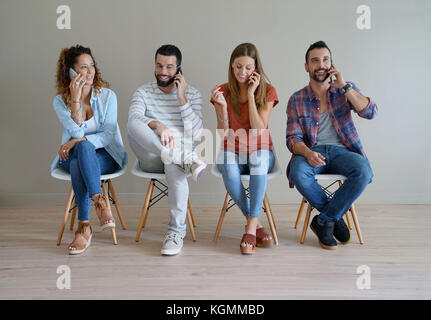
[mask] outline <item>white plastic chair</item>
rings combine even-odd
[[[140,236],[143,228],[145,227],[150,208],[159,201],[168,195],[168,185],[160,181],[166,179],[165,173],[154,173],[143,171],[140,167],[137,159],[131,171],[132,174],[138,177],[150,179],[149,185],[148,186],[144,204],[142,210],[138,227],[135,241],[139,243]],[[188,199],[187,219],[193,242],[196,241],[196,237],[194,229],[196,226],[196,224],[192,210],[191,205],[190,196]],[[158,195],[153,196],[154,187],[158,190]],[[187,178],[191,176],[191,174],[187,174]]]
[[[276,228],[277,228],[272,211],[268,197],[266,191],[263,203],[263,209],[267,216],[268,221],[273,237],[275,244],[278,245],[278,238],[276,232]],[[234,201],[229,196],[228,192],[226,192],[224,203],[222,208],[217,227],[213,240],[215,242],[217,242],[221,228],[225,215],[230,208],[236,205]],[[270,173],[268,173],[267,178],[268,181],[273,179],[281,175],[281,170],[279,166],[275,151],[273,149],[274,159],[275,157],[274,165]],[[223,179],[221,173],[218,169],[217,164],[212,165],[211,173],[215,176],[219,178]],[[250,174],[245,174],[241,176],[241,181],[250,181]],[[249,187],[245,188],[247,197],[249,197]]]
[[[110,203],[114,204],[123,229],[125,230],[126,228],[125,222],[120,210],[117,197],[111,180],[118,177],[122,175],[126,172],[126,166],[120,170],[116,172],[111,174],[101,175],[100,179],[101,181],[101,187],[104,195],[106,199],[107,206],[111,209]],[[73,226],[76,217],[77,207],[76,201],[73,189],[71,185],[70,189],[66,204],[65,212],[63,218],[57,240],[57,245],[60,245],[69,214],[69,213],[73,211],[70,226],[70,230],[73,230]],[[71,177],[69,173],[64,170],[60,168],[57,168],[51,172],[51,176],[56,179],[67,181],[71,181]],[[115,245],[118,243],[116,237],[115,228],[111,229],[113,241]],[[73,201],[74,203],[73,207],[72,205]]]
[[[315,175],[315,179],[319,181],[326,181],[331,183],[325,187],[321,185],[322,189],[328,196],[328,197],[332,198],[335,192],[330,191],[329,188],[338,182],[338,186],[342,185],[343,181],[347,179],[344,175],[330,174],[319,174]],[[301,245],[304,243],[307,230],[310,218],[311,212],[314,209],[307,200],[303,197],[298,213],[295,225],[295,229],[298,227],[302,214],[305,204],[308,203],[307,211],[300,241]],[[364,244],[358,221],[354,205],[353,203],[345,215],[349,229],[352,230],[352,227],[349,215],[348,214],[350,210],[352,216],[360,243],[360,244]]]

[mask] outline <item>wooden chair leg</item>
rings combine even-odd
[[[298,226],[302,215],[303,209],[306,203],[306,201],[305,197],[303,197],[301,203],[297,216],[296,222],[295,223],[295,227],[293,228],[297,229]]]
[[[269,208],[269,202],[267,197],[265,193],[264,201],[264,205],[268,221],[273,237],[275,244],[278,245],[278,239],[273,221]]]
[[[147,192],[144,203],[141,213],[140,219],[135,240],[137,242],[139,241],[142,230],[144,227],[144,220],[145,222],[148,214],[148,209],[150,200],[152,195],[152,191],[154,186],[154,182],[152,178],[148,186]]]
[[[300,241],[301,244],[303,244],[305,240],[306,234],[308,227],[311,213],[312,209],[312,207],[309,203],[308,205],[306,215],[304,223],[303,230]]]
[[[191,234],[193,242],[194,241],[196,241],[196,236],[194,230],[194,228],[191,216],[191,211],[189,210],[188,209],[186,214],[187,218],[188,224]]]
[[[101,181],[101,185],[103,192],[104,197],[105,195],[106,204],[109,210],[111,210],[110,202],[108,193],[105,184],[105,180]],[[111,229],[112,237],[114,245],[116,245],[118,244],[116,236],[115,228],[113,228]]]
[[[124,219],[121,212],[114,188],[112,183],[110,179],[106,181],[108,181],[108,185],[112,195],[118,216],[120,220],[121,225],[123,230],[126,230],[126,227]]]
[[[58,236],[57,243],[57,245],[60,245],[63,233],[66,226],[70,208],[74,194],[73,188],[71,187],[67,198],[65,210],[63,217],[63,218]]]
[[[153,193],[155,184],[155,180],[152,179],[151,182],[151,188],[149,197],[147,206],[146,207],[145,215],[142,228],[145,228],[147,220],[149,213],[149,208]]]
[[[352,208],[350,208],[357,233],[360,243],[360,244],[364,244],[364,243],[360,229],[356,213],[353,203],[351,207]]]
[[[219,235],[226,211],[228,203],[229,196],[227,192],[226,193],[226,194],[224,202],[219,219],[215,234],[213,240],[216,243]]]
[[[348,227],[351,231],[352,230],[352,226],[351,221],[349,215],[349,211],[352,209],[349,209],[346,213],[345,215],[347,222]]]
[[[266,199],[268,205],[269,211],[271,215],[273,224],[274,224],[275,229],[277,229],[277,225],[274,218],[272,209],[270,203],[268,199],[267,193],[265,193],[265,198],[263,199]]]
[[[188,199],[188,209],[190,212],[191,218],[193,223],[193,227],[197,227],[196,223],[192,210],[191,202],[190,200],[190,196]]]
[[[77,211],[77,207],[76,198],[73,202],[75,203],[71,206],[75,206],[75,207],[72,212],[72,215],[70,225],[70,230],[73,231],[73,228],[76,217]]]

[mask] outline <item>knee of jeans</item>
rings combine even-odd
[[[310,179],[315,179],[314,177],[315,175],[313,171],[309,170],[308,170],[303,166],[298,166],[290,169],[290,177],[295,185],[301,184]]]
[[[76,150],[81,153],[82,152],[90,152],[95,150],[95,149],[94,145],[90,142],[86,140],[83,140],[79,142],[75,145]]]
[[[250,171],[250,175],[263,175],[268,173],[268,163],[264,161],[262,161],[257,165],[249,165]]]
[[[220,173],[225,177],[229,178],[231,177],[239,174],[239,170],[237,165],[231,164],[217,164],[217,167]]]
[[[358,183],[366,185],[370,183],[371,182],[373,177],[373,173],[369,165],[365,165],[360,167],[359,167],[354,170],[353,177],[355,177],[358,181]]]

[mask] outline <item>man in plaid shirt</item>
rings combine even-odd
[[[371,181],[373,176],[372,170],[367,159],[352,119],[351,111],[356,112],[360,117],[368,119],[374,118],[377,112],[377,106],[371,99],[362,95],[355,84],[346,82],[338,69],[332,64],[331,51],[323,41],[318,41],[310,46],[306,53],[305,71],[309,73],[310,82],[308,86],[296,92],[290,97],[287,108],[287,116],[286,145],[293,155],[287,169],[287,174],[291,188],[295,186],[311,205],[321,213],[313,218],[310,227],[319,239],[319,243],[324,249],[337,249],[337,240],[344,244],[350,241],[350,232],[342,217]],[[315,179],[315,174],[342,174],[347,178],[331,199],[325,194]]]

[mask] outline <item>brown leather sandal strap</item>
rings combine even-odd
[[[268,237],[269,239],[270,236],[267,231],[266,231],[264,227],[263,227],[256,229],[256,238],[258,239],[262,239],[266,237]]]
[[[251,234],[245,233],[242,238],[241,241],[241,243],[246,243],[251,244],[254,248],[256,245],[256,236]]]
[[[85,234],[77,233],[76,233],[73,241],[69,246],[69,247],[73,247],[77,249],[77,250],[81,250],[84,249],[88,241],[89,237],[87,239]]]

